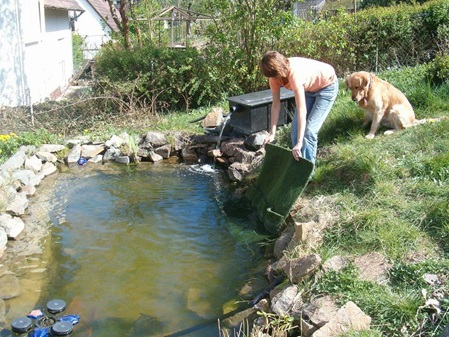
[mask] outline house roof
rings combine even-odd
[[[118,32],[119,28],[113,19],[110,10],[108,2],[104,0],[86,0],[97,13],[101,18],[113,31]],[[120,16],[117,12],[117,17],[121,18],[120,17]],[[115,10],[115,7],[112,8]]]
[[[71,10],[80,11],[84,11],[75,0],[44,0],[44,6],[48,8],[59,9]]]

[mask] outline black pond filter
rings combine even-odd
[[[231,97],[228,98],[229,106],[229,110],[231,114],[230,123],[235,132],[245,135],[249,135],[264,130],[268,131],[271,124],[271,117],[272,95],[271,90],[265,90],[237,96]],[[282,87],[280,93],[281,109],[277,125],[280,126],[287,124],[291,120],[294,113],[295,103],[294,93],[290,90],[286,89]]]

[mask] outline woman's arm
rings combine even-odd
[[[280,112],[280,91],[276,91],[278,92],[272,92],[272,102],[270,119],[271,123],[269,130],[269,134],[265,140],[265,144],[274,141],[276,132],[277,124],[279,118]]]
[[[293,156],[297,161],[302,156],[301,151],[302,147],[306,124],[307,115],[307,111],[305,97],[305,90],[303,85],[300,85],[294,92],[297,111],[298,125],[297,142],[292,151]]]

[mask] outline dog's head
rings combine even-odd
[[[362,71],[353,73],[346,78],[345,83],[346,90],[351,89],[351,97],[354,102],[359,102],[363,99],[368,99],[368,92],[371,86],[373,78],[368,72]]]

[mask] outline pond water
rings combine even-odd
[[[63,299],[67,304],[66,314],[78,314],[82,318],[70,336],[118,337],[129,336],[186,336],[207,337],[218,336],[217,318],[223,314],[225,306],[239,301],[238,291],[252,276],[263,260],[261,245],[264,237],[257,229],[257,224],[242,200],[236,197],[223,173],[210,167],[173,164],[143,164],[135,166],[106,165],[100,170],[93,171],[80,167],[61,174],[57,184],[52,215],[52,268],[49,272],[49,285],[41,297],[42,303],[54,299]],[[192,333],[183,333],[196,326]]]

